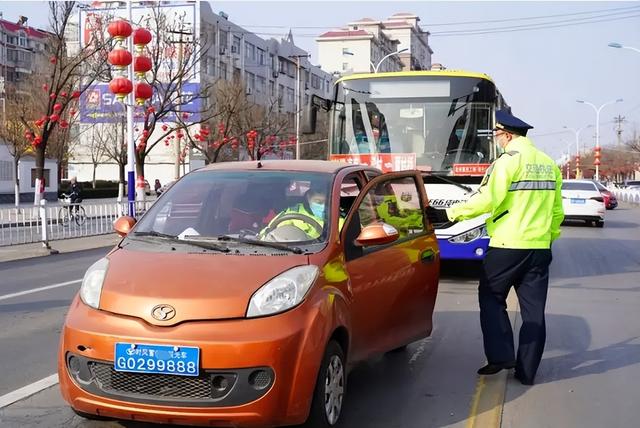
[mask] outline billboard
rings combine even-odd
[[[163,29],[162,34],[166,41],[163,45],[161,64],[158,71],[159,82],[170,81],[169,76],[176,65],[179,50],[185,45],[185,41],[199,36],[199,14],[198,3],[164,2],[149,2],[147,6],[131,6],[133,26],[142,26],[150,30],[155,38],[157,19],[156,15],[159,14]],[[108,82],[101,82],[90,85],[79,100],[80,122],[87,124],[120,122],[124,114],[124,106],[115,100],[115,96],[109,91]],[[108,4],[103,8],[84,8],[79,10],[79,36],[80,46],[85,46],[96,38],[108,38],[106,31],[107,24],[117,18],[128,19],[127,7],[113,7]],[[201,109],[200,99],[190,100],[200,93],[199,59],[192,55],[191,60],[195,62],[191,68],[192,72],[182,80],[181,95],[187,104],[180,107],[181,112],[187,112],[186,122],[200,120],[195,113]],[[136,121],[144,121],[144,108],[137,108],[134,114]],[[175,121],[175,114],[169,114],[162,121],[171,122]],[[157,94],[153,94],[152,105],[158,107]],[[152,40],[150,47],[158,41]]]

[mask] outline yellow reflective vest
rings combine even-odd
[[[324,227],[324,219],[320,218],[316,216],[305,208],[304,204],[300,203],[293,207],[287,208],[271,220],[267,226],[257,235],[261,238],[266,237],[266,232],[273,223],[279,218],[287,214],[300,214],[315,220],[320,226]],[[278,226],[285,225],[292,225],[302,230],[312,239],[317,239],[320,235],[316,229],[311,225],[301,220],[292,219],[283,222]],[[340,216],[339,223],[339,230],[341,230],[345,220]]]
[[[559,237],[561,224],[564,218],[561,193],[562,179],[561,172],[552,159],[536,148],[527,137],[515,137],[506,148],[506,152],[495,161],[487,171],[477,192],[466,201],[455,205],[446,210],[450,221],[466,220],[488,212],[492,215],[486,220],[487,233],[491,237],[489,246],[500,248],[525,249],[549,249],[552,241]]]

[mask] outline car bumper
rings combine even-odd
[[[488,237],[479,239],[466,243],[451,243],[449,240],[450,237],[444,237],[442,238],[438,238],[438,243],[440,251],[440,257],[444,260],[482,260],[484,257],[488,248],[490,239]]]
[[[323,321],[319,308],[304,304],[294,310],[275,316],[257,319],[188,322],[172,327],[154,327],[137,318],[121,316],[89,308],[76,298],[69,312],[61,337],[58,366],[61,392],[65,400],[75,409],[81,412],[120,419],[164,423],[215,426],[271,426],[303,423],[307,418],[319,366],[324,350],[328,329]],[[200,347],[200,373],[212,375],[229,374],[235,381],[221,397],[213,397],[201,405],[191,397],[159,396],[156,392],[182,388],[181,381],[188,382],[188,377],[161,374],[172,384],[162,385],[153,393],[145,389],[151,374],[124,373],[127,387],[117,386],[114,394],[114,382],[104,382],[113,375],[114,348],[116,342],[194,346]],[[80,377],[69,369],[70,356],[80,357],[81,364],[99,364],[102,375],[93,372]],[[260,391],[252,391],[248,379],[255,370],[265,370],[272,374],[272,382]],[[124,372],[114,372],[121,376]]]

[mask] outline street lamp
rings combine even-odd
[[[640,49],[633,47],[623,45],[617,42],[611,42],[607,45],[610,47],[614,48],[618,48],[629,49],[640,53]]]
[[[610,101],[603,104],[599,107],[597,107],[593,104],[589,102],[580,99],[576,100],[576,102],[589,105],[593,108],[596,113],[596,149],[598,150],[600,149],[599,140],[599,118],[600,112],[605,106],[624,101],[620,97],[619,99]],[[599,181],[599,165],[594,165],[596,166],[595,179]]]
[[[370,60],[370,63],[374,71],[374,73],[377,73],[380,66],[384,60],[392,56],[397,55],[404,52],[408,50],[408,48],[405,48],[398,51],[393,52],[385,56],[379,61],[377,65],[374,65]]]
[[[594,125],[587,125],[577,129],[577,130],[571,127],[565,126],[563,126],[563,128],[574,132],[575,133],[576,141],[576,158],[578,159],[580,156],[579,138],[580,132],[584,130],[585,129],[590,128]],[[576,166],[576,178],[581,178],[579,163]]]

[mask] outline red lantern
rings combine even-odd
[[[109,24],[107,29],[109,34],[118,42],[122,42],[126,38],[130,36],[132,32],[132,28],[130,24],[125,20],[119,19]]]
[[[114,79],[109,83],[109,88],[111,92],[115,94],[118,101],[122,102],[127,95],[133,90],[133,85],[129,79],[122,77],[118,77]]]
[[[133,42],[135,46],[137,51],[141,52],[144,48],[144,46],[151,42],[152,38],[152,34],[147,29],[143,28],[137,28],[133,33]]]
[[[146,72],[150,71],[152,67],[152,63],[150,58],[143,56],[136,56],[134,59],[134,71],[138,79],[144,78]]]
[[[109,63],[113,65],[117,69],[121,70],[127,67],[132,61],[132,56],[127,50],[123,49],[113,49],[108,55],[108,59]]]
[[[151,98],[153,94],[153,88],[148,84],[144,82],[140,82],[135,84],[135,93],[136,103],[139,105],[144,105],[145,101]]]
[[[49,115],[49,119],[51,122],[55,122],[58,121],[59,117],[59,115],[54,113],[50,117]]]
[[[54,103],[53,110],[56,111],[60,111],[62,109],[62,105],[60,103],[56,103],[55,105]]]

